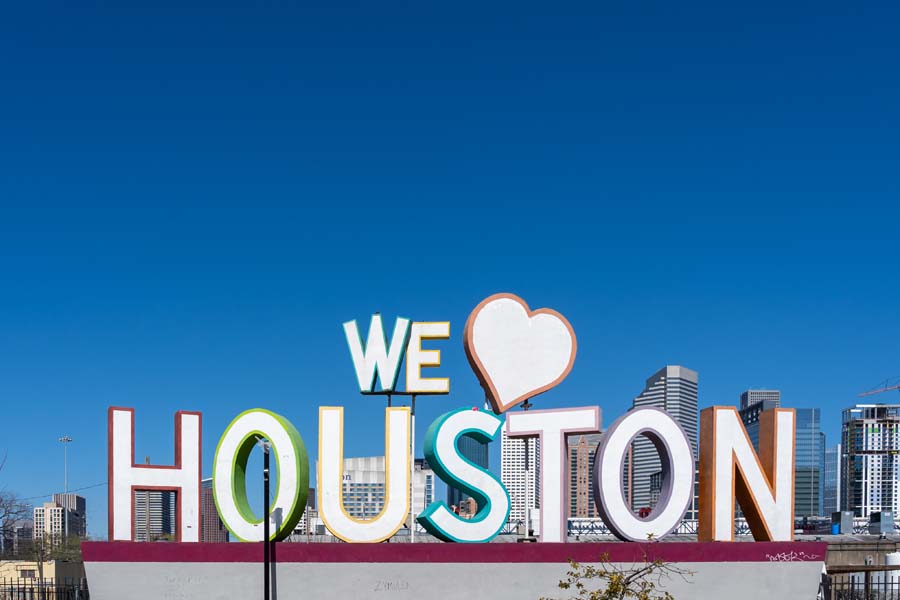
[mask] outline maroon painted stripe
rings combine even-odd
[[[827,544],[820,542],[757,542],[701,543],[684,542],[630,543],[611,542],[607,543],[504,543],[482,544],[429,543],[419,544],[400,543],[364,544],[326,543],[276,543],[276,560],[281,563],[538,563],[562,563],[572,559],[581,562],[594,562],[605,553],[612,562],[636,562],[644,560],[644,552],[649,560],[661,559],[670,562],[717,562],[824,561]],[[262,561],[263,549],[260,543],[192,543],[82,542],[82,551],[85,562],[166,562],[225,563]]]

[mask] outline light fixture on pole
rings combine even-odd
[[[68,518],[69,506],[68,488],[67,465],[67,445],[73,441],[71,437],[67,436],[61,436],[57,440],[64,445],[64,494],[63,498],[64,520],[64,540],[68,540],[69,531],[68,530]]]

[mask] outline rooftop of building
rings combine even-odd
[[[667,365],[656,372],[646,380],[646,385],[651,385],[660,378],[664,376],[668,378],[678,378],[697,383],[699,380],[698,372],[683,366],[677,365]]]

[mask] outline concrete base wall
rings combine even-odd
[[[621,567],[630,568],[638,557],[624,547],[649,546],[644,544],[494,544],[474,546],[447,544],[422,544],[421,561],[414,561],[416,551],[407,544],[394,563],[390,545],[367,546],[375,551],[368,561],[358,545],[322,544],[329,547],[318,553],[279,549],[279,560],[273,570],[273,598],[277,600],[398,598],[418,600],[444,596],[519,600],[572,597],[572,593],[558,588],[558,581],[566,577],[566,556],[577,554],[576,560],[599,556],[613,546],[622,548],[609,556]],[[207,561],[178,551],[181,544],[137,544],[144,547],[171,546],[171,560],[92,560],[104,556],[85,547],[88,582],[93,600],[225,599],[262,597],[263,565],[255,560],[240,560],[247,551],[246,544],[226,544],[224,562],[214,562],[224,550],[209,551]],[[740,600],[815,598],[823,565],[824,544],[792,544],[793,549],[782,548],[764,560],[721,560],[721,546],[746,547],[749,552],[755,544],[716,544],[705,557],[695,549],[685,554],[684,547],[699,544],[655,544],[652,551],[660,559],[671,553],[671,564],[691,574],[663,576],[659,586],[679,600],[723,599]],[[491,550],[501,555],[502,562],[478,560]],[[563,546],[549,552],[539,546]],[[464,561],[466,552],[473,554],[471,561]]]

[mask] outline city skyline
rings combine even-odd
[[[893,491],[886,492],[880,478],[870,486],[867,479],[856,490],[853,480],[852,453],[863,447],[868,455],[873,450],[881,451],[889,461],[900,448],[900,403],[858,403],[843,411],[844,430],[839,443],[833,444],[821,430],[820,409],[796,408],[797,421],[795,477],[795,517],[829,517],[834,510],[848,510],[863,518],[877,510],[900,512],[900,480],[896,465],[886,467],[894,476],[890,479]],[[568,439],[566,498],[564,510],[570,518],[598,518],[592,500],[586,500],[593,474],[593,455],[602,434],[575,434]],[[28,538],[42,530],[58,537],[66,505],[72,507],[70,514],[72,535],[86,536],[86,498],[74,493],[54,493],[50,502],[34,506],[32,519],[20,519],[15,527],[28,528]],[[174,535],[176,506],[174,493],[135,490],[135,539],[140,540],[147,525],[141,509],[149,505],[151,513],[150,534],[152,540]],[[781,390],[768,388],[743,391],[735,404],[752,445],[758,450],[760,411],[793,407],[782,402]],[[500,475],[512,498],[511,521],[521,520],[520,484],[522,463],[522,440],[509,438],[502,429]],[[368,480],[383,487],[383,456],[345,458],[346,478]],[[416,476],[413,499],[414,510],[418,512],[435,498],[438,481],[423,458],[416,458]],[[649,378],[644,392],[635,398],[649,406],[666,395],[655,390],[664,379],[688,377],[693,384],[699,375],[690,369],[668,365]],[[209,516],[208,509],[213,508],[210,477],[201,481],[204,528],[211,523],[217,531],[202,541],[227,540],[228,535],[217,515]],[[541,469],[532,467],[529,495],[538,516],[541,500],[536,493]],[[867,419],[860,430],[865,432],[862,442],[849,443],[848,424],[854,419]],[[350,513],[362,518],[370,516],[351,507],[353,495],[345,480],[345,502]],[[532,437],[531,463],[540,462],[540,444]],[[379,510],[384,499],[370,493],[373,511]],[[855,468],[855,473],[869,473],[873,468],[861,462]],[[633,487],[624,491],[627,497],[636,493]],[[673,397],[681,398],[679,382]],[[763,392],[748,402],[754,391]],[[883,469],[880,463],[873,467],[879,473]],[[686,519],[694,518],[689,508]],[[470,454],[483,451],[468,448]],[[873,460],[868,456],[861,456],[861,460]],[[623,483],[627,486],[627,476],[623,475]],[[315,507],[313,495],[309,506]],[[13,543],[14,537],[3,542]]]
[[[756,426],[756,422],[759,416],[759,411],[781,406],[787,408],[795,408],[794,406],[782,404],[781,391],[771,386],[763,386],[755,388],[750,388],[740,393],[740,398],[733,404],[740,412],[749,436],[754,446],[756,446],[758,439],[758,432]],[[808,484],[817,487],[816,503],[823,507],[822,512],[824,517],[827,496],[829,492],[826,488],[827,483],[826,476],[827,471],[822,461],[822,467],[819,472],[815,477],[815,481]],[[499,459],[494,462],[495,467],[491,470],[498,475],[502,475],[502,454],[501,449],[502,443],[486,444],[489,453],[497,454]],[[441,494],[440,489],[443,488],[443,493],[447,498],[451,497],[450,488],[445,485],[437,478],[433,478],[431,485],[432,489],[431,494],[433,495]],[[821,439],[823,458],[832,448],[835,439],[841,440],[840,435],[833,438],[826,438],[824,432],[821,432],[822,439]],[[798,410],[798,419],[802,420],[807,419],[806,414],[820,413],[820,409],[808,409],[802,408]],[[815,418],[817,431],[818,430],[827,426],[827,422],[816,416]],[[54,493],[46,496],[48,498],[52,496],[53,501],[57,503],[57,498],[61,498],[65,495],[61,493]],[[569,451],[570,461],[574,459],[574,446],[570,446]],[[748,396],[752,398],[754,393],[759,393],[756,401],[747,401]],[[570,497],[571,507],[567,504],[566,510],[574,509],[575,505],[574,501]],[[887,402],[876,402],[870,404],[872,405],[889,405],[892,403]],[[571,480],[569,486],[574,485],[575,479],[575,475],[570,473]],[[798,479],[797,485],[807,485],[799,481],[803,478],[798,475]],[[593,506],[590,506],[588,510],[593,515],[595,511]],[[98,537],[89,531],[86,531],[88,536]],[[885,394],[885,398],[891,398],[893,394]],[[424,460],[422,457],[415,459],[419,462]],[[251,497],[254,495],[252,488],[249,492]],[[44,497],[40,496],[32,500],[39,500]],[[747,408],[741,410],[740,406],[747,406]],[[700,410],[706,407],[701,403]],[[36,502],[35,508],[40,505],[40,502]],[[105,489],[105,486],[91,486],[98,487]],[[75,497],[74,492],[69,495]],[[209,482],[208,478],[203,482]],[[591,455],[593,452],[593,448],[591,448]],[[716,403],[721,405],[726,403]],[[667,370],[664,367],[662,371]],[[314,455],[310,457],[314,459]]]
[[[694,461],[698,461],[698,440],[699,418],[698,396],[699,380],[697,371],[678,365],[666,365],[651,375],[646,380],[644,390],[634,398],[633,408],[650,407],[667,411],[679,425],[688,439],[692,452]],[[632,494],[630,500],[633,511],[653,508],[659,495],[654,493],[653,479],[661,472],[661,464],[658,452],[651,441],[643,436],[639,436],[632,443]]]
[[[469,435],[465,435],[460,437],[457,443],[460,455],[472,463],[486,469],[490,469],[489,452],[489,448],[488,444],[480,441]],[[465,494],[460,490],[451,486],[447,486],[446,502],[449,507],[459,506],[469,498],[469,494]]]

